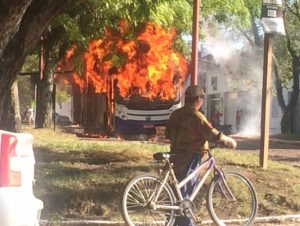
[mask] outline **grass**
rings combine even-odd
[[[34,187],[35,195],[44,202],[44,209],[42,213],[42,219],[55,220],[79,218],[109,220],[121,220],[120,204],[123,192],[127,182],[134,176],[143,172],[155,172],[159,165],[152,160],[152,153],[160,151],[168,151],[168,145],[162,145],[145,142],[115,140],[87,139],[79,138],[72,134],[68,134],[57,131],[32,129],[28,131],[33,134],[35,138],[34,147],[36,162],[35,176],[37,181]],[[300,169],[289,165],[270,161],[268,170],[262,170],[259,166],[259,160],[257,155],[245,152],[216,150],[215,155],[219,166],[228,171],[233,170],[241,173],[250,179],[257,191],[259,203],[259,216],[287,214],[300,213]],[[205,216],[207,212],[204,203],[205,191],[196,205]]]

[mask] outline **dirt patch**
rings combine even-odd
[[[269,141],[269,159],[276,161],[278,161],[288,163],[294,166],[300,167],[300,141],[273,139],[271,138]],[[261,140],[257,138],[238,137],[234,137],[238,144],[237,149],[249,152],[254,152],[258,154],[259,156],[260,150],[260,144]]]

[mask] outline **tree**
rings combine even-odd
[[[39,41],[42,34],[56,16],[64,12],[71,7],[74,6],[74,1],[70,0],[63,1],[45,0],[33,0],[31,1],[21,1],[20,5],[18,1],[6,1],[1,3],[1,22],[0,35],[2,36],[0,40],[0,109],[0,117],[2,114],[6,95],[8,94],[11,87],[21,69],[28,54],[32,52]]]
[[[299,87],[300,65],[300,42],[299,38],[300,34],[299,30],[300,22],[300,3],[297,1],[290,3],[292,1],[285,1],[287,9],[284,15],[284,19],[286,32],[286,36],[283,38],[277,38],[277,44],[275,48],[275,58],[274,65],[276,81],[276,85],[278,100],[280,106],[283,113],[283,116],[281,122],[281,132],[286,133],[295,132],[294,123],[293,123],[296,119],[296,115],[295,110],[298,102],[299,96]],[[286,103],[283,97],[282,92],[282,86],[287,86],[288,81],[291,81],[291,86],[292,90],[291,93],[291,97],[288,103]],[[286,48],[282,48],[283,45]]]
[[[278,103],[281,108],[283,115],[281,121],[281,132],[284,133],[294,132],[295,128],[292,127],[296,124],[292,122],[296,119],[296,115],[295,110],[298,102],[299,94],[300,55],[299,27],[300,23],[300,5],[299,1],[293,1],[283,0],[286,8],[284,18],[286,31],[287,35],[285,37],[281,36],[275,36],[275,54],[273,58],[274,67],[275,83],[277,94]],[[238,22],[234,21],[235,26],[239,29],[253,47],[261,49],[263,37],[259,31],[261,27],[258,21],[261,5],[261,0],[243,0],[250,14],[253,39],[250,37],[249,32],[242,29]],[[283,88],[290,85],[292,89],[291,96],[287,104],[284,99],[283,94]]]

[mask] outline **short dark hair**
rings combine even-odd
[[[204,97],[205,93],[202,88],[201,86],[197,85],[192,85],[188,86],[185,92],[185,96],[194,97],[196,97],[200,96]]]
[[[205,98],[202,96],[193,97],[189,96],[185,96],[185,103],[190,104],[192,104],[197,101],[199,97],[201,98]]]

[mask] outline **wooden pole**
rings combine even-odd
[[[191,84],[193,85],[197,85],[198,75],[198,53],[199,31],[199,27],[200,7],[200,0],[194,0],[193,3],[193,24],[192,43],[192,47],[191,66]]]
[[[262,96],[261,117],[261,132],[260,155],[260,165],[263,169],[267,169],[268,165],[268,159],[269,139],[270,117],[270,103],[272,88],[272,65],[273,43],[273,39],[272,34],[267,33],[265,34],[264,43],[264,55],[263,78]]]

